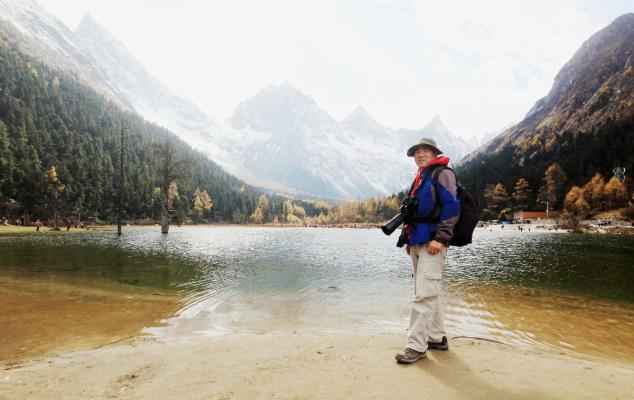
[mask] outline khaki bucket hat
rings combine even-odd
[[[438,148],[435,140],[431,138],[422,138],[414,145],[410,147],[407,151],[407,156],[412,157],[413,157],[415,152],[420,148],[422,147],[426,147],[430,148],[437,153],[440,154],[443,152]]]

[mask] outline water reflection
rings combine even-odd
[[[395,238],[386,237],[376,230],[215,227],[173,228],[166,237],[154,228],[128,228],[120,238],[108,231],[81,235],[47,235],[0,238],[0,275],[18,280],[46,276],[49,281],[89,286],[119,284],[129,288],[150,288],[176,294],[181,299],[163,326],[148,320],[144,332],[165,336],[214,335],[236,332],[298,331],[320,333],[405,332],[412,286],[408,256],[394,247]],[[634,272],[630,266],[634,253],[633,238],[480,230],[472,246],[450,249],[445,273],[447,324],[451,334],[492,338],[515,345],[529,345],[588,353],[606,353],[634,361],[634,352],[628,344],[633,340]]]

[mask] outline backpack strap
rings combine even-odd
[[[440,220],[440,216],[442,209],[438,187],[438,180],[440,173],[445,170],[449,170],[453,172],[455,177],[455,171],[451,168],[446,166],[442,166],[434,169],[431,174],[432,178],[432,185],[434,186],[435,194],[435,205],[434,212],[430,216],[422,218],[416,218],[416,222],[431,223],[438,223]]]
[[[435,175],[437,180],[437,174],[436,176],[437,171],[446,168],[443,166],[436,166],[431,167],[430,172],[424,173],[425,175],[424,180],[421,176],[421,181],[419,185],[414,193],[414,198],[416,195],[424,186],[427,181],[430,177],[433,179]],[[414,228],[417,223],[429,223],[428,218],[422,218],[414,216],[410,224]],[[414,184],[412,184],[410,191],[414,188]]]

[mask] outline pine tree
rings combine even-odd
[[[530,186],[528,181],[524,178],[520,178],[516,183],[514,187],[514,191],[512,196],[515,203],[515,208],[519,210],[524,210],[528,208],[528,206],[530,195]]]
[[[11,178],[13,171],[13,159],[6,127],[0,119],[0,202],[3,202],[10,197],[12,185],[13,186]]]
[[[487,206],[484,211],[490,216],[500,219],[500,218],[505,219],[505,214],[509,211],[501,212],[508,207],[509,203],[509,197],[507,192],[505,188],[500,182],[495,185],[489,184],[486,188],[484,194],[485,198],[487,201]]]
[[[65,185],[59,180],[57,172],[55,166],[51,166],[47,173],[47,178],[50,196],[54,217],[54,228],[58,228],[59,224],[58,220],[60,195],[65,190]]]
[[[548,168],[545,173],[542,181],[542,185],[539,190],[538,201],[543,202],[548,202],[549,208],[554,209],[560,208],[566,192],[567,177],[565,172],[558,163],[553,163]]]

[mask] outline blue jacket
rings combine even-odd
[[[445,169],[439,173],[437,185],[434,185],[432,176],[426,177],[433,172],[435,168],[429,168],[424,171],[421,179],[425,183],[420,186],[415,194],[418,201],[417,217],[431,217],[435,211],[436,205],[436,196],[439,195],[441,207],[440,220],[438,223],[416,223],[410,232],[409,241],[410,246],[427,243],[432,240],[436,240],[448,246],[453,234],[454,227],[458,220],[460,215],[460,202],[457,196],[457,184],[455,175],[453,171]]]

